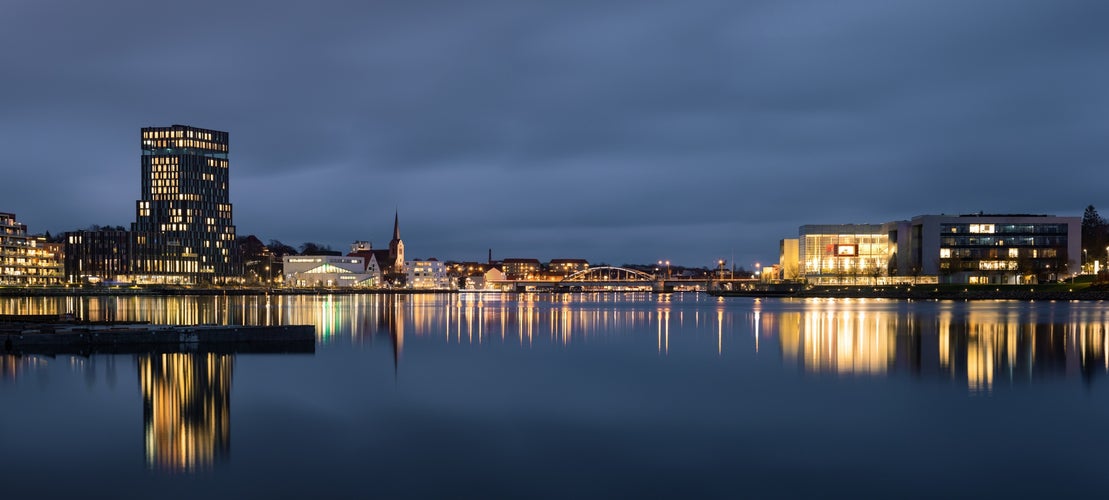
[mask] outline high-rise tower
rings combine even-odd
[[[134,274],[142,281],[197,283],[221,283],[238,276],[234,246],[235,235],[228,186],[228,133],[180,125],[142,128],[142,177],[141,198],[137,202],[136,222],[132,225],[135,241]]]

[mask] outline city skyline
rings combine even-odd
[[[778,4],[771,2],[540,4],[501,3],[364,6],[356,2],[327,2],[311,8],[275,3],[265,11],[200,1],[185,10],[123,1],[107,6],[16,1],[0,21],[0,41],[16,49],[0,55],[8,71],[0,129],[9,148],[0,198],[34,232],[59,233],[98,224],[129,224],[140,192],[140,153],[133,138],[139,128],[177,123],[229,132],[234,142],[229,190],[239,234],[290,243],[319,242],[340,250],[361,239],[385,247],[389,217],[400,210],[409,251],[416,257],[482,261],[491,247],[495,257],[584,258],[591,262],[648,263],[663,259],[689,266],[709,266],[722,257],[744,267],[776,261],[778,239],[795,236],[802,224],[871,223],[937,213],[1030,213],[1078,216],[1086,205],[1104,206],[1099,190],[1105,156],[1108,71],[1101,60],[1109,38],[1098,22],[1109,7],[1071,2],[901,3],[895,6],[864,2]]]

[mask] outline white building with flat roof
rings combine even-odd
[[[1061,279],[1079,272],[1081,251],[1081,218],[1046,215],[977,213],[964,215],[922,215],[906,220],[875,224],[804,225],[799,228],[796,262],[806,282],[818,285],[919,283],[1004,284],[1034,283]],[[783,266],[791,262],[793,247],[783,244],[781,248]]]
[[[366,273],[364,257],[336,256],[322,256],[301,255],[283,257],[285,285],[291,287],[341,287],[372,286],[374,282],[372,273]]]
[[[410,260],[405,262],[406,280],[406,287],[413,289],[449,289],[450,285],[446,270],[446,267],[444,263],[433,258],[426,260]]]
[[[919,267],[921,274],[938,275],[943,283],[992,284],[1017,284],[1059,279],[1079,272],[1081,251],[1081,217],[1066,217],[1021,214],[1011,215],[982,213],[965,215],[925,215],[914,217],[905,227],[910,231],[907,248],[898,248],[898,252],[908,252],[906,261],[911,269]]]

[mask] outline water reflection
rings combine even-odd
[[[1109,369],[1109,341],[1106,313],[1093,305],[997,303],[970,304],[952,303],[867,307],[809,303],[803,310],[781,312],[777,326],[783,360],[801,365],[808,372],[847,374],[885,374],[892,371],[903,371],[918,375],[934,375],[964,381],[971,391],[989,391],[1002,379],[1009,383],[1046,377],[1079,374],[1087,380]]]
[[[268,295],[237,297],[50,297],[0,299],[0,314],[48,314],[76,311],[80,317],[176,324],[315,324],[318,344],[364,343],[387,337],[392,347],[394,367],[399,369],[405,349],[414,343],[479,344],[495,342],[531,349],[541,344],[571,347],[617,339],[648,339],[650,349],[662,358],[696,352],[722,359],[734,353],[778,354],[785,363],[815,374],[886,377],[899,373],[957,381],[972,391],[988,391],[999,385],[1045,377],[1074,376],[1088,380],[1109,370],[1109,312],[1096,303],[958,302],[908,302],[864,300],[783,300],[717,299],[698,294],[602,293],[570,294],[494,294],[466,293],[409,295]],[[0,374],[11,379],[35,363],[28,358],[0,357]],[[644,343],[627,342],[626,349],[644,348]]]
[[[16,380],[25,372],[29,371],[33,372],[36,368],[45,367],[49,359],[38,356],[25,356],[5,354],[0,354],[0,380]]]
[[[165,353],[138,356],[138,371],[143,405],[144,439],[147,466],[158,470],[190,472],[210,468],[214,462],[228,457],[230,448],[230,395],[234,360],[232,355],[209,353]]]

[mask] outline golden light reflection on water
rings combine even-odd
[[[33,371],[39,368],[46,368],[50,362],[49,358],[40,356],[22,356],[7,354],[0,354],[0,380],[16,380],[24,371]]]
[[[144,438],[147,465],[152,468],[167,471],[192,472],[210,468],[214,462],[227,456],[230,448],[230,396],[234,356],[225,354],[203,353],[166,353],[139,356],[138,369],[143,406]]]
[[[659,357],[698,352],[722,359],[737,354],[766,356],[765,349],[807,372],[854,376],[889,376],[900,373],[956,380],[972,391],[990,391],[999,384],[1052,376],[1088,376],[1109,370],[1108,311],[1096,304],[996,302],[962,303],[911,303],[894,301],[829,299],[798,301],[753,300],[733,301],[693,294],[609,293],[575,294],[483,294],[271,295],[232,297],[50,297],[0,299],[0,314],[50,314],[76,311],[81,318],[177,324],[315,324],[318,344],[371,342],[380,337],[388,337],[397,363],[412,340],[465,344],[504,343],[532,349],[539,343],[572,346],[649,335]],[[27,366],[25,358],[5,358],[0,364],[2,376],[13,379]],[[627,342],[629,350],[642,344]]]
[[[783,357],[788,360],[800,362],[808,371],[848,374],[884,374],[893,362],[897,319],[895,315],[881,312],[817,310],[811,311],[782,313],[779,334]]]
[[[934,305],[925,310],[882,307],[871,308],[813,301],[800,310],[777,313],[781,319],[778,331],[783,359],[802,365],[807,372],[864,375],[879,375],[894,371],[923,375],[934,374],[965,382],[970,391],[990,391],[1003,379],[1007,383],[1053,376],[1081,375],[1087,377],[1096,372],[1109,370],[1109,321],[1104,310],[1096,307],[1062,307],[1046,309],[1015,304],[993,303],[974,304],[952,303]]]

